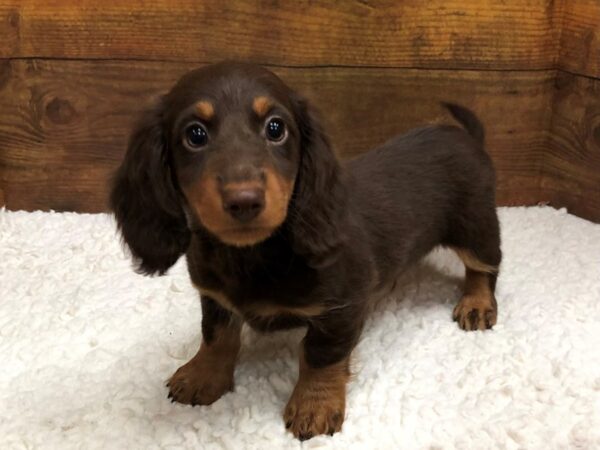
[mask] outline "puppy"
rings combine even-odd
[[[497,308],[494,291],[501,258],[499,228],[495,207],[495,177],[492,164],[483,147],[484,133],[480,122],[469,110],[455,105],[445,105],[462,126],[428,126],[393,139],[374,150],[342,164],[337,159],[313,109],[269,70],[246,63],[219,63],[185,74],[153,110],[147,112],[133,133],[123,162],[115,175],[110,200],[121,234],[142,274],[163,274],[185,253],[190,276],[201,296],[203,341],[195,357],[175,372],[168,383],[170,399],[190,405],[209,405],[231,390],[242,322],[262,331],[304,326],[307,330],[301,346],[298,381],[283,413],[286,427],[301,440],[342,429],[350,355],[360,336],[369,300],[388,289],[403,271],[439,244],[454,249],[466,267],[465,290],[451,316],[463,330],[486,330],[496,324]]]

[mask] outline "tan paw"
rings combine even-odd
[[[168,397],[174,402],[193,405],[208,405],[213,403],[227,392],[233,390],[233,370],[220,370],[215,367],[208,367],[208,365],[193,359],[189,362],[178,369],[168,381],[169,393]]]
[[[344,419],[345,409],[345,400],[343,394],[341,397],[332,393],[322,392],[315,399],[314,395],[304,395],[304,393],[295,390],[286,407],[284,413],[284,420],[286,424],[286,428],[292,432],[294,436],[302,441],[306,440],[321,434],[327,434],[331,435],[341,430]]]
[[[453,320],[457,322],[460,328],[467,331],[476,330],[483,330],[490,329],[496,324],[497,318],[497,308],[495,299],[487,297],[469,295],[465,295],[455,307],[453,313]]]

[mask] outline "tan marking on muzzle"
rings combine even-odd
[[[277,227],[283,223],[287,217],[288,205],[292,195],[294,187],[294,180],[290,180],[284,177],[271,167],[265,169],[266,178],[265,197],[267,207],[264,212],[265,220],[274,227]]]
[[[189,204],[196,214],[203,225],[211,232],[225,228],[231,223],[223,210],[221,197],[215,173],[207,172],[198,182],[188,186],[182,186],[182,189],[187,199]]]
[[[189,204],[196,214],[202,225],[226,244],[240,247],[256,244],[268,238],[286,219],[288,204],[292,194],[295,180],[290,180],[279,174],[273,167],[266,167],[265,172],[265,179],[264,184],[257,181],[249,181],[230,183],[222,189],[239,189],[256,188],[258,183],[265,192],[265,207],[258,216],[247,224],[241,224],[229,215],[223,208],[221,191],[216,180],[216,173],[211,171],[204,174],[200,180],[192,185],[182,187]]]

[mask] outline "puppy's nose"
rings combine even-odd
[[[240,188],[236,189],[230,189],[223,192],[223,209],[234,218],[242,222],[248,222],[257,217],[264,208],[265,204],[265,194],[263,189],[259,188]]]

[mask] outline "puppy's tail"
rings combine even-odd
[[[483,144],[485,136],[484,128],[482,124],[475,114],[470,110],[462,106],[455,104],[446,102],[442,102],[442,105],[450,112],[454,119],[458,121],[474,139],[481,144]]]

